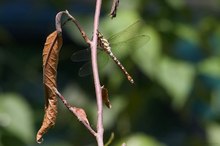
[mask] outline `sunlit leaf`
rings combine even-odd
[[[162,85],[173,98],[173,103],[174,107],[181,108],[184,104],[192,88],[193,83],[195,74],[195,70],[194,70],[193,66],[187,63],[175,60],[170,59],[166,57],[165,57],[161,59],[160,63],[159,65],[155,67],[158,68],[157,73],[157,78],[158,82]]]
[[[113,35],[128,27],[129,25],[137,21],[137,20],[141,20],[141,18],[139,17],[137,12],[136,11],[126,10],[120,10],[120,14],[118,16],[117,14],[117,19],[111,20],[107,17],[104,18],[100,20],[100,26],[99,30],[104,34],[106,38],[108,38]]]
[[[174,0],[176,1],[172,0],[166,0],[167,3],[172,7],[176,9],[180,9],[181,7],[185,6],[186,1],[184,0]]]
[[[211,57],[213,58],[209,58],[205,60],[198,65],[199,72],[203,74],[220,78],[220,58],[218,57]]]
[[[155,73],[157,72],[157,68],[156,67],[158,63],[159,58],[161,54],[161,41],[158,33],[154,28],[149,26],[146,26],[141,29],[143,33],[147,34],[150,38],[150,39],[143,47],[139,48],[134,48],[132,53],[131,56],[133,60],[140,69],[147,75],[152,78],[154,78]]]
[[[219,137],[220,133],[220,128],[219,124],[215,123],[209,123],[207,127],[206,125],[207,129],[207,136],[210,146],[218,146],[220,145],[220,141]]]
[[[117,121],[117,119],[119,115],[121,112],[122,111],[123,111],[128,103],[128,99],[127,101],[124,97],[123,99],[122,96],[112,96],[111,99],[111,103],[113,106],[114,107],[110,109],[112,110],[106,109],[104,109],[104,125],[106,129],[108,129],[113,126],[114,126],[114,125]]]
[[[30,108],[28,104],[24,99],[24,98],[18,95],[14,94],[1,94],[0,97],[0,127],[4,128],[7,131],[11,133],[20,139],[24,142],[28,144],[28,143],[32,143],[34,139],[34,126],[32,109]]]
[[[180,23],[177,23],[176,26],[175,31],[176,35],[182,39],[186,40],[194,44],[196,43],[197,45],[199,42],[199,37],[198,33],[195,28],[189,25],[184,24]]]
[[[132,135],[127,138],[126,138],[123,140],[114,145],[115,146],[121,146],[123,142],[125,142],[127,146],[166,146],[166,145],[158,141],[152,137],[144,134],[134,134]]]

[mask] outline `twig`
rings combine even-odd
[[[90,133],[96,137],[97,135],[97,134],[91,127],[86,117],[86,115],[83,109],[74,107],[75,106],[71,106],[61,94],[56,88],[53,89],[57,95],[62,101],[66,107],[67,107],[69,111],[73,113],[79,120],[80,121],[81,121],[86,128],[90,131]]]
[[[66,10],[64,13],[70,18],[67,20],[72,20],[72,22],[76,25],[80,32],[85,41],[89,46],[91,43],[90,39],[88,37],[85,32],[82,28],[78,22],[73,16],[69,14],[70,13]]]
[[[59,34],[62,32],[61,24],[61,20],[62,16],[65,12],[66,11],[62,11],[60,12],[56,15],[55,22],[56,29]]]
[[[106,144],[103,146],[109,146],[112,142],[114,139],[114,133],[112,132],[110,137]]]
[[[97,33],[99,25],[99,20],[101,8],[102,0],[96,0],[96,6],[94,20],[93,37],[92,43],[90,44],[91,50],[91,54],[92,66],[94,82],[96,94],[97,106],[98,110],[97,112],[98,116],[97,121],[97,134],[96,138],[98,145],[98,146],[102,146],[104,145],[103,140],[103,135],[104,131],[103,124],[103,112],[102,95],[101,88],[98,71],[97,58]]]
[[[70,15],[68,11],[67,10],[60,13],[60,17],[64,12],[69,18],[68,20],[72,20],[72,22],[76,25],[83,37],[87,44],[89,44],[91,49],[91,54],[92,66],[94,82],[96,94],[97,106],[97,117],[98,115],[97,122],[97,132],[96,132],[93,130],[92,129],[86,120],[81,119],[76,115],[75,111],[73,107],[69,105],[62,95],[56,90],[55,89],[56,93],[60,98],[69,110],[77,116],[80,121],[84,124],[91,133],[96,136],[96,141],[97,139],[98,146],[102,146],[104,145],[103,138],[104,129],[103,126],[103,111],[102,98],[102,94],[100,82],[99,78],[97,60],[97,34],[99,23],[99,19],[101,7],[102,0],[97,0],[96,2],[96,6],[94,20],[93,36],[93,40],[91,42],[89,39],[86,34],[81,27],[74,17]]]

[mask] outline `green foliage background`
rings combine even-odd
[[[100,71],[101,81],[108,89],[113,109],[104,108],[105,142],[114,131],[115,137],[112,146],[120,146],[124,141],[129,146],[220,146],[220,127],[219,122],[220,108],[220,27],[219,23],[220,5],[220,0],[212,0],[208,1],[202,0],[143,0],[129,1],[121,0],[116,19],[111,20],[108,15],[112,1],[104,1],[100,23],[100,30],[107,38],[122,30],[137,20],[141,20],[145,23],[135,31],[149,35],[150,39],[142,48],[137,42],[127,43],[126,48],[116,49],[118,57],[135,80],[135,86],[130,84],[112,60]],[[87,0],[77,1],[64,0],[50,1],[23,1],[19,2],[1,1],[0,18],[0,126],[0,146],[36,146],[35,135],[41,124],[44,112],[44,95],[42,83],[42,49],[47,35],[55,29],[54,18],[57,12],[67,9],[80,23],[91,37],[95,3]],[[96,106],[94,88],[91,76],[82,78],[78,76],[78,70],[83,63],[77,63],[70,60],[71,54],[76,51],[87,47],[78,31],[72,24],[68,23],[64,28],[64,43],[61,53],[58,71],[58,88],[71,104],[84,108],[93,127],[96,127]],[[96,141],[82,125],[68,111],[59,100],[59,111],[56,126],[47,133],[44,138],[43,146],[92,146],[96,145]]]

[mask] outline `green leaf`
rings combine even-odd
[[[198,65],[198,69],[200,73],[205,74],[210,76],[214,76],[220,78],[220,58],[218,57],[211,57],[213,58],[209,58],[205,60]]]
[[[113,96],[109,97],[111,101],[112,107],[110,110],[106,108],[104,108],[103,113],[104,111],[103,117],[104,115],[103,124],[104,122],[104,127],[107,129],[109,129],[113,127],[114,125],[118,120],[119,115],[126,107],[128,103],[128,99],[127,101],[125,97],[124,99],[123,96],[116,95],[118,96]]]
[[[142,28],[142,32],[150,37],[150,39],[143,47],[139,48],[135,48],[131,51],[133,51],[131,55],[133,60],[140,69],[147,75],[152,78],[154,78],[157,71],[157,69],[156,67],[158,63],[158,61],[161,55],[161,40],[158,33],[153,27],[149,26],[146,26]]]
[[[220,113],[220,105],[219,107],[220,103],[220,87],[216,87],[218,88],[214,88],[214,90],[212,90],[210,104],[211,109],[214,115],[218,117],[218,116]]]
[[[207,129],[207,138],[211,146],[219,146],[220,142],[219,136],[220,134],[220,128],[219,124],[215,123],[209,123],[207,127],[206,125]]]
[[[152,137],[149,136],[144,134],[134,134],[129,137],[121,141],[114,145],[117,146],[121,146],[123,142],[126,143],[127,146],[165,146],[165,144],[163,144],[158,141]]]
[[[181,23],[177,23],[175,27],[175,34],[182,39],[186,40],[192,43],[193,44],[198,44],[199,42],[199,37],[198,33],[195,28],[189,25],[186,25]]]
[[[185,6],[186,2],[185,0],[166,0],[166,1],[169,5],[175,9],[177,9],[177,10]]]
[[[192,65],[191,65],[187,63],[175,60],[173,60],[167,57],[165,57],[161,59],[160,64],[158,64],[157,69],[158,67],[157,73],[157,77],[156,77],[158,81],[167,91],[173,98],[173,106],[179,108],[181,108],[184,104],[192,87],[194,79],[195,74],[195,70]]]
[[[1,125],[4,129],[17,137],[27,144],[33,142],[34,140],[34,127],[32,110],[24,99],[24,98],[18,95],[14,94],[1,94],[0,97],[0,127]]]
[[[141,19],[136,11],[129,10],[120,10],[120,14],[117,15],[117,19],[112,20],[108,17],[104,17],[104,18],[100,20],[100,26],[99,30],[103,33],[104,37],[108,38],[117,33],[123,30],[133,23],[137,21],[137,20],[141,20]]]

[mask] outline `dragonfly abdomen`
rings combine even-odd
[[[128,80],[132,83],[134,83],[134,80],[132,78],[121,63],[120,62],[112,52],[111,49],[110,44],[107,39],[105,39],[103,35],[99,32],[98,33],[98,44],[103,50],[104,51],[110,56],[119,67],[127,77]]]
[[[133,85],[134,81],[132,77],[131,77],[129,73],[128,73],[124,67],[120,62],[114,55],[111,51],[112,50],[105,50],[107,54],[108,52],[109,55],[119,67],[127,77],[127,78]]]

